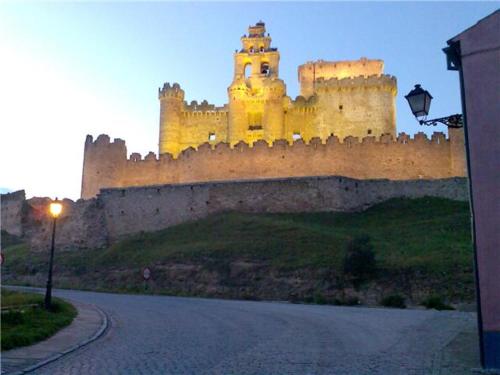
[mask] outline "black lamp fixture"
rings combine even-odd
[[[427,116],[429,112],[431,102],[433,98],[431,94],[426,90],[422,88],[420,84],[417,84],[405,97],[409,104],[412,112],[416,118],[420,125],[436,126],[439,122],[450,128],[459,128],[463,127],[463,118],[461,114],[456,114],[449,116],[435,119],[427,120]]]

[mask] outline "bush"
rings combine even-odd
[[[442,297],[440,296],[432,295],[434,296],[430,296],[424,300],[421,304],[427,308],[427,309],[446,310],[455,310],[452,306],[445,304]]]
[[[382,299],[381,304],[381,305],[385,307],[398,308],[406,308],[405,299],[403,296],[395,294],[396,295],[390,295]]]
[[[314,298],[313,300],[315,304],[323,305],[327,303],[327,301],[324,295],[318,292],[316,294],[315,292]]]
[[[376,274],[376,262],[372,244],[370,242],[370,237],[365,235],[361,236],[358,236],[348,241],[346,249],[346,254],[344,259],[343,268],[344,273],[353,277],[359,281],[363,281],[371,279]]]
[[[334,302],[335,305],[344,306],[356,306],[360,304],[362,302],[356,297],[349,297],[345,299],[335,299]]]

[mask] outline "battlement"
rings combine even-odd
[[[371,136],[367,136],[362,138],[349,136],[341,140],[336,136],[332,135],[325,139],[318,137],[314,137],[307,141],[300,139],[290,142],[285,139],[279,139],[269,143],[265,140],[261,140],[251,143],[241,141],[232,146],[226,142],[222,142],[214,143],[206,142],[200,145],[196,148],[190,147],[184,150],[175,158],[169,153],[161,154],[159,158],[154,152],[149,152],[145,158],[143,159],[140,153],[132,153],[128,160],[132,162],[145,161],[152,161],[157,162],[166,160],[180,162],[183,160],[191,159],[195,154],[203,154],[203,158],[210,157],[217,157],[221,152],[238,153],[261,149],[277,150],[281,153],[286,147],[288,152],[293,153],[295,148],[311,147],[318,151],[322,151],[318,148],[342,147],[351,148],[356,145],[362,146],[367,144],[371,145],[384,144],[382,145],[401,144],[419,144],[440,145],[445,147],[450,140],[443,132],[434,132],[430,139],[424,132],[415,133],[413,137],[401,131],[396,138],[389,134],[385,134],[379,137]]]
[[[216,106],[213,104],[209,104],[208,101],[204,100],[200,103],[195,100],[189,103],[189,104],[185,101],[184,103],[183,112],[188,113],[203,113],[201,112],[209,113],[213,113],[228,112],[228,105],[220,106]]]
[[[90,145],[97,146],[102,146],[121,147],[125,147],[125,141],[119,138],[114,138],[113,142],[111,142],[110,137],[106,134],[101,134],[96,138],[95,142],[92,135],[88,135],[86,136],[85,145],[86,147]]]
[[[91,138],[87,138],[94,147],[86,148],[82,192],[82,198],[89,198],[96,195],[101,188],[157,185],[162,184],[240,180],[251,179],[338,175],[361,179],[384,178],[394,180],[421,179],[432,179],[466,176],[463,149],[463,135],[452,131],[448,139],[443,132],[435,132],[430,138],[424,133],[417,133],[412,137],[404,133],[394,137],[390,134],[384,134],[378,137],[372,136],[357,137],[349,136],[342,139],[334,135],[324,138],[298,139],[294,141],[279,139],[269,142],[262,140],[251,142],[241,141],[232,145],[225,142],[206,142],[196,147],[188,147],[175,157],[168,153],[157,155],[150,151],[144,158],[138,153],[133,153],[127,158],[125,143],[119,139],[111,143],[108,136],[102,135],[93,143]],[[119,149],[113,149],[110,145],[121,145]]]
[[[367,78],[373,76],[380,76],[383,74],[384,62],[381,60],[373,60],[362,57],[358,60],[342,61],[328,61],[320,60],[309,62],[298,67],[298,79],[300,83],[300,91],[301,95],[307,97],[313,95],[315,91],[317,81],[327,81],[333,79],[341,80],[348,78]]]
[[[169,82],[166,82],[163,86],[163,87],[158,89],[158,95],[159,99],[170,97],[178,98],[183,100],[185,94],[178,83],[173,83],[171,86]]]
[[[17,191],[0,194],[2,204],[5,204],[6,202],[13,201],[20,201],[25,200],[25,190],[19,190]]]
[[[338,90],[345,90],[361,88],[373,88],[384,89],[397,90],[397,81],[396,77],[389,75],[372,75],[367,77],[360,76],[352,78],[344,78],[340,79],[336,78],[325,79],[321,78],[315,81],[315,88],[316,92],[320,93]]]
[[[368,59],[363,57],[358,60],[338,61],[325,61],[323,60],[311,61],[299,66],[298,68],[299,82],[310,77],[314,80],[321,78],[327,79],[332,78],[342,79],[342,78],[363,76],[366,77],[373,75],[379,75],[383,74],[384,63],[383,60],[375,59]]]
[[[295,100],[290,100],[290,109],[292,110],[296,109],[313,108],[315,107],[318,101],[318,99],[316,95],[311,96],[307,98],[304,97],[300,95],[295,98]]]

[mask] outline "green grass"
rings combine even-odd
[[[1,243],[3,248],[5,248],[22,243],[22,240],[18,236],[10,234],[4,230],[0,230],[1,239]]]
[[[16,307],[5,312],[2,312],[1,337],[1,350],[7,350],[19,347],[30,345],[47,338],[51,336],[64,327],[70,324],[77,315],[76,309],[70,304],[54,297],[51,311],[48,311],[43,308],[43,296],[38,294],[24,293],[2,289],[1,294],[1,303],[2,307]]]
[[[229,212],[155,232],[138,234],[121,241],[106,249],[91,249],[83,251],[56,251],[57,274],[64,273],[84,279],[79,287],[87,287],[96,281],[91,276],[123,270],[139,270],[143,267],[179,262],[191,264],[200,264],[209,269],[227,272],[232,261],[245,261],[268,265],[274,269],[285,272],[326,269],[341,273],[346,245],[351,238],[361,235],[368,235],[373,245],[380,276],[405,273],[433,278],[440,282],[454,287],[454,293],[460,295],[462,289],[469,290],[472,282],[472,253],[471,249],[469,211],[467,203],[438,198],[427,197],[418,199],[392,199],[359,213],[342,213],[328,212],[312,213],[256,214]],[[25,245],[15,245],[6,249],[5,273],[12,275],[34,275],[46,272],[48,254],[29,251]],[[127,280],[122,280],[119,286],[124,288]]]

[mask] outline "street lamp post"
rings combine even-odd
[[[52,231],[51,246],[49,264],[48,277],[46,289],[45,299],[44,303],[45,309],[49,310],[51,307],[52,282],[53,264],[55,245],[56,222],[62,210],[62,205],[56,198],[55,201],[51,202],[49,206],[49,212],[53,219]]]
[[[427,116],[429,112],[431,102],[433,98],[428,91],[423,89],[420,84],[416,84],[414,89],[409,92],[405,97],[409,104],[412,112],[416,118],[420,125],[429,125],[436,126],[438,122],[443,124],[450,128],[459,128],[463,127],[463,116],[460,114],[456,114],[445,117],[427,120]]]

